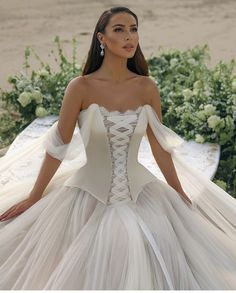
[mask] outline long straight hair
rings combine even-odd
[[[101,65],[104,57],[100,55],[100,43],[96,36],[98,32],[105,33],[105,28],[110,20],[111,16],[117,13],[124,12],[131,14],[136,19],[136,23],[138,27],[138,19],[135,13],[132,12],[129,8],[121,6],[122,7],[114,7],[104,11],[100,17],[97,23],[94,31],[91,45],[86,59],[85,64],[82,70],[82,75],[88,74],[93,72],[97,70]],[[138,45],[135,53],[132,58],[128,58],[127,62],[127,66],[129,70],[140,75],[149,76],[148,65],[146,61],[138,43]]]

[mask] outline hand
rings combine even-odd
[[[30,198],[25,199],[14,205],[10,208],[4,213],[1,215],[0,216],[0,221],[4,221],[16,216],[17,216],[22,213],[30,207],[36,202],[40,199],[38,198],[28,197]]]
[[[178,193],[184,201],[191,205],[192,205],[192,202],[189,198],[184,191],[180,191],[182,192],[178,192]]]

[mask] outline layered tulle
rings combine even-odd
[[[177,150],[181,147],[181,137],[160,122],[156,113],[150,106],[146,106],[146,110],[148,118],[148,122],[150,125],[155,136],[163,148],[170,153],[178,175],[178,177],[184,190],[192,201],[194,206],[197,206],[199,211],[210,221],[236,242],[236,201],[233,197],[202,174],[198,170],[194,169],[182,159]],[[177,143],[179,140],[180,144]]]
[[[146,118],[161,146],[171,154],[179,178],[184,189],[193,202],[192,206],[187,205],[175,190],[164,182],[158,179],[145,185],[139,195],[136,204],[132,200],[107,206],[83,189],[63,186],[64,182],[86,161],[83,146],[86,147],[89,137],[89,121],[82,129],[83,143],[80,135],[75,136],[68,153],[68,145],[61,149],[63,142],[57,139],[56,124],[46,134],[32,142],[24,148],[0,159],[1,190],[0,197],[0,213],[26,197],[31,189],[46,148],[51,155],[58,154],[62,164],[43,194],[43,198],[18,217],[0,223],[0,289],[148,289],[212,289],[236,289],[236,240],[236,201],[231,196],[191,167],[179,156],[178,149],[183,141],[177,134],[161,124],[155,112],[149,105],[145,105]],[[92,119],[92,111],[88,115],[88,120]],[[44,144],[50,136],[50,143]],[[53,136],[56,140],[54,145],[52,141]]]
[[[235,289],[236,256],[235,243],[225,234],[204,218],[200,212],[189,208],[178,195],[175,190],[163,182],[158,180],[150,183],[144,187],[136,203],[128,202],[106,206],[98,201],[87,192],[76,188],[63,187],[55,189],[18,217],[8,223],[1,223],[0,246],[0,289],[146,289]]]

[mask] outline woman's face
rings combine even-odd
[[[125,58],[132,58],[135,53],[139,40],[138,29],[135,18],[130,14],[122,12],[115,14],[111,17],[109,22],[105,29],[105,34],[98,32],[100,43],[104,44],[105,48],[105,56],[107,51],[111,51],[111,53]],[[130,44],[134,47],[131,49],[127,49],[123,48],[126,44]]]

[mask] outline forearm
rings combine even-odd
[[[158,165],[166,180],[169,185],[173,187],[176,191],[181,192],[183,191],[181,184],[178,178],[174,164],[172,159],[171,154],[164,150],[162,152],[157,155],[154,154],[154,157]]]
[[[59,167],[61,163],[61,161],[51,156],[46,152],[45,151],[45,156],[39,172],[39,174],[36,181],[34,186],[30,193],[30,196],[34,198],[40,199],[45,189],[56,172]]]

